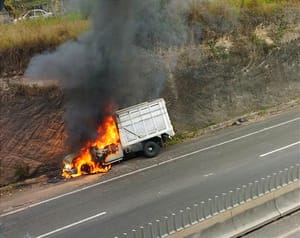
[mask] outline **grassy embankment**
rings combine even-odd
[[[26,68],[28,63],[33,55],[40,53],[46,50],[51,50],[67,40],[76,38],[79,34],[89,28],[90,24],[88,20],[83,19],[77,15],[68,15],[70,16],[59,17],[48,19],[43,19],[31,21],[23,21],[16,24],[1,25],[0,30],[0,75],[22,74]],[[214,16],[218,16],[228,18],[227,14],[232,14],[232,11],[228,12],[228,6],[232,6],[237,14],[242,11],[247,13],[250,16],[266,16],[271,15],[276,11],[282,8],[288,4],[297,4],[298,0],[232,0],[220,1],[194,0],[191,5],[190,10],[187,14],[186,22],[189,24],[196,22],[201,22],[204,17],[201,9],[205,9],[205,12]]]
[[[11,49],[16,49],[30,45],[48,45],[52,46],[57,45],[69,39],[76,38],[78,34],[86,30],[89,26],[89,21],[81,18],[77,15],[71,15],[63,17],[58,17],[47,19],[43,19],[28,21],[23,21],[16,24],[1,25],[0,30],[0,51]],[[227,3],[235,7],[237,11],[243,9],[258,15],[269,15],[288,4],[298,3],[298,0],[227,0]],[[201,16],[197,10],[200,8],[205,8],[208,12],[213,13],[217,12],[222,15],[227,15],[224,7],[225,4],[218,1],[210,1],[194,0],[191,9],[189,16],[192,17],[186,20],[189,21],[196,21],[201,19]]]
[[[15,24],[11,24],[1,25],[0,30],[0,50],[5,50],[18,48],[36,44],[39,45],[43,44],[46,45],[57,45],[67,40],[76,38],[80,33],[88,29],[89,25],[89,21],[81,18],[76,15],[70,15],[63,17],[57,17],[46,19],[20,21]]]
[[[273,37],[274,41],[271,45],[255,36],[254,32],[255,28],[261,24],[268,24],[274,20],[273,18],[286,8],[300,7],[298,0],[238,0],[216,1],[194,0],[187,15],[187,23],[192,26],[196,26],[201,25],[201,40],[200,44],[206,45],[212,50],[211,54],[213,58],[228,58],[228,53],[224,53],[222,48],[215,46],[216,39],[217,39],[227,34],[231,36],[231,40],[235,38],[242,41],[246,41],[245,45],[252,44],[257,46],[258,51],[266,54],[277,44],[276,39],[278,39],[287,31],[291,30],[285,23],[281,24],[273,33],[275,34]],[[197,137],[208,132],[231,125],[236,122],[233,119],[222,123],[217,123],[213,122],[209,123],[204,126],[195,128],[184,132],[177,133],[173,138],[170,144],[175,144],[191,138]],[[275,110],[281,110],[281,105],[278,107],[271,107],[266,110],[263,109],[259,110],[255,113],[245,114],[246,120],[252,120],[262,118]],[[226,31],[227,28],[222,29],[220,26],[222,22],[227,22],[230,30]],[[235,26],[229,26],[233,21]],[[299,102],[299,98],[294,99]]]
[[[74,39],[81,33],[87,30],[90,26],[89,20],[83,19],[77,15],[68,15],[61,17],[56,17],[44,19],[20,21],[15,24],[0,25],[0,76],[4,74],[22,74],[28,63],[31,57],[46,50],[51,50],[67,40]]]

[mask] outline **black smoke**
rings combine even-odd
[[[79,37],[77,41],[68,42],[60,46],[56,51],[38,56],[32,59],[26,73],[27,77],[33,79],[50,79],[58,80],[64,90],[65,98],[65,120],[70,144],[73,149],[79,148],[84,141],[95,138],[97,127],[106,114],[111,113],[107,105],[113,105],[113,109],[125,107],[158,97],[160,92],[166,81],[167,75],[164,64],[157,53],[158,49],[164,49],[170,46],[179,45],[183,43],[185,39],[184,27],[170,0],[99,0],[91,2],[94,4],[90,16],[92,23],[91,30]]]

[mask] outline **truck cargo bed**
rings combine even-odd
[[[175,134],[169,117],[164,99],[160,98],[149,102],[145,102],[137,105],[120,110],[116,111],[116,115],[115,113],[118,128],[120,133],[120,137],[121,143],[124,149],[128,146],[156,137],[160,137],[165,134],[171,136]]]

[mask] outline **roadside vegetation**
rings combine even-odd
[[[0,50],[16,48],[36,44],[57,45],[67,40],[76,38],[80,33],[88,29],[89,25],[89,21],[76,14],[72,14],[66,16],[27,21],[22,21],[15,24],[1,25],[0,32]],[[193,0],[190,5],[190,9],[186,17],[187,23],[191,25],[204,21],[210,23],[214,21],[217,25],[219,21],[238,16],[242,11],[250,16],[270,16],[287,5],[295,4],[299,1],[295,0],[231,0],[223,1]],[[7,1],[6,5],[15,10],[12,11],[20,11],[20,9],[15,6],[14,1]],[[30,6],[31,2],[40,2],[38,1],[24,1],[28,3],[22,5],[22,10],[26,9],[25,6]],[[216,17],[213,19],[209,19],[212,15]],[[45,2],[40,0],[41,4]]]
[[[270,22],[275,15],[286,8],[291,7],[299,8],[299,0],[229,0],[221,1],[199,0],[193,0],[190,5],[189,10],[186,14],[186,20],[189,25],[192,26],[199,24],[210,27],[208,29],[204,29],[207,34],[206,30],[210,32],[210,34],[225,33],[230,33],[247,29],[266,21]]]
[[[83,19],[78,15],[68,15],[61,17],[55,17],[47,19],[30,20],[26,20],[20,21],[14,24],[6,24],[1,26],[0,31],[0,51],[5,50],[25,47],[37,45],[42,45],[51,46],[58,45],[70,39],[74,39],[81,33],[85,31],[89,28],[89,20]]]
[[[45,51],[49,51],[53,50],[61,44],[71,39],[75,39],[83,32],[84,32],[90,28],[90,21],[76,14],[68,14],[70,15],[58,16],[45,19],[25,20],[21,20],[14,23],[1,25],[0,30],[0,76],[7,76],[22,75],[32,57]]]
[[[299,0],[191,0],[189,4],[184,6],[185,12],[184,19],[188,29],[187,43],[182,46],[158,50],[168,69],[169,77],[161,95],[168,101],[168,108],[176,133],[170,144],[174,144],[210,133],[222,128],[233,125],[240,125],[238,118],[242,116],[247,122],[275,114],[277,110],[270,110],[276,105],[281,104],[277,111],[288,109],[289,104],[282,104],[293,100],[296,106],[300,103],[299,78],[300,4]],[[90,21],[79,15],[74,14],[44,19],[20,21],[15,24],[0,25],[0,83],[1,123],[7,125],[1,130],[0,140],[6,143],[0,153],[3,159],[0,164],[0,186],[44,174],[52,178],[61,173],[61,158],[68,150],[64,144],[66,138],[64,121],[63,92],[57,88],[33,87],[29,85],[15,85],[16,80],[21,79],[30,61],[34,55],[53,51],[62,43],[76,38],[90,28]]]
[[[73,14],[66,16],[27,21],[21,21],[16,24],[1,25],[0,32],[0,51],[16,48],[25,47],[37,44],[39,45],[52,46],[58,45],[67,40],[76,38],[81,33],[89,28],[89,22],[87,19],[83,19],[80,15]],[[223,25],[223,31],[231,30],[229,25],[235,24],[233,23],[232,18],[240,16],[241,10],[249,16],[253,15],[260,16],[268,16],[281,9],[288,4],[296,4],[298,0],[231,0],[223,1],[193,0],[187,13],[186,18],[186,22],[190,25],[195,25],[201,22],[202,24],[206,22],[209,24],[210,30],[206,30],[213,34],[217,34],[214,30],[214,25],[220,29],[220,24]],[[7,5],[14,9],[18,9],[13,4],[14,1],[7,1]],[[27,1],[27,6],[31,1]],[[228,22],[229,17],[231,21]],[[214,15],[213,19],[210,18]]]

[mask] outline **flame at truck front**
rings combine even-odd
[[[65,157],[64,162],[64,167],[62,175],[67,178],[79,176],[83,174],[104,173],[109,171],[112,165],[106,165],[105,162],[106,158],[112,154],[118,153],[119,149],[120,139],[117,127],[114,119],[111,115],[104,120],[104,123],[99,126],[97,130],[97,138],[93,141],[88,141],[84,147],[80,151],[79,155],[74,155],[72,154]]]

